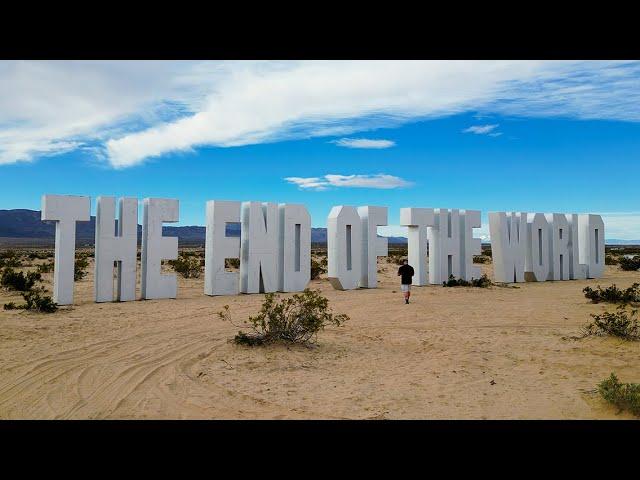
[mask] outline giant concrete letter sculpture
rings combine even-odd
[[[552,213],[554,214],[546,214],[547,221],[551,224],[552,240],[551,250],[552,254],[551,275],[553,280],[566,280],[570,279],[570,254],[569,249],[570,231],[570,227],[565,214]]]
[[[431,208],[401,208],[400,213],[400,225],[408,227],[408,262],[414,269],[413,285],[423,286],[428,284],[428,271],[426,263],[427,257],[427,245],[428,239],[427,228],[435,225],[434,221],[434,210]]]
[[[577,214],[567,214],[566,217],[569,224],[569,257],[570,279],[586,279],[586,265],[580,263],[579,252],[579,223]]]
[[[280,230],[279,269],[279,291],[286,292],[297,292],[305,289],[310,279],[311,225],[311,218],[307,210],[303,205],[291,204],[279,204]]]
[[[387,207],[365,206],[360,206],[357,210],[361,220],[362,235],[361,260],[361,275],[359,286],[365,288],[377,288],[377,256],[388,256],[388,238],[377,237],[377,227],[387,225],[388,211]]]
[[[241,261],[240,265],[241,291],[245,293],[268,293],[278,291],[279,231],[278,205],[274,203],[248,202],[243,202],[241,216],[242,220],[241,231]]]
[[[136,290],[137,236],[138,206],[137,198],[119,198],[119,209],[118,232],[116,237],[115,230],[115,197],[98,197],[96,205],[95,258],[94,292],[96,302],[110,302],[114,300],[113,275],[114,262],[117,262],[117,289],[116,300],[121,301],[130,301],[135,300]]]
[[[445,281],[452,275],[457,278],[460,278],[461,260],[460,219],[458,210],[454,209],[450,210],[446,209],[435,209],[434,213],[435,225],[429,228],[429,282],[432,284],[441,284]]]
[[[240,237],[226,237],[226,229],[227,223],[240,223],[241,202],[232,201],[208,201],[206,207],[205,269],[204,293],[208,295],[238,295],[240,285],[238,272],[228,272],[225,268],[225,258],[240,258]]]
[[[551,229],[545,215],[541,213],[529,214],[527,220],[526,246],[525,269],[529,280],[541,282],[548,280],[551,272],[551,250],[552,246],[551,235]]]
[[[464,210],[460,212],[460,230],[462,234],[460,237],[461,247],[461,257],[462,259],[460,277],[468,281],[480,278],[481,273],[481,269],[473,264],[473,256],[481,254],[481,238],[473,238],[473,228],[481,228],[481,215],[480,211],[474,210]]]
[[[598,278],[602,276],[604,270],[605,254],[605,248],[604,241],[605,237],[604,224],[600,215],[580,214],[578,218],[580,263],[584,263],[587,267],[587,278]]]
[[[53,280],[53,301],[60,305],[69,305],[73,303],[74,272],[75,254],[76,221],[90,221],[90,198],[85,196],[49,195],[43,195],[41,217],[42,221],[56,221],[54,273]]]
[[[147,299],[176,298],[177,294],[177,282],[175,274],[161,274],[161,264],[163,259],[176,259],[178,255],[178,237],[162,237],[162,222],[177,222],[179,218],[179,200],[171,199],[145,198],[143,208],[142,253],[142,276],[141,287],[142,298]]]
[[[519,213],[511,212],[489,212],[489,221],[494,269],[494,275],[496,282],[524,282],[524,271],[526,252],[527,214],[523,212]]]
[[[327,220],[328,264],[328,279],[335,290],[349,290],[357,288],[360,280],[362,259],[361,255],[362,235],[361,221],[356,208],[349,206],[337,206],[332,208]]]

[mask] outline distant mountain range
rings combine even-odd
[[[41,212],[27,209],[14,209],[12,210],[0,210],[0,244],[7,243],[5,239],[21,239],[26,243],[32,238],[35,244],[53,244],[55,235],[55,225],[51,222],[41,222]],[[205,226],[163,226],[163,232],[164,236],[177,236],[181,245],[203,245],[205,241]],[[89,222],[78,222],[76,229],[76,240],[79,245],[94,244],[95,234],[95,219],[93,215]],[[312,228],[311,237],[312,243],[327,244],[327,233],[326,228]],[[640,240],[607,239],[606,244],[611,245],[640,245]],[[240,236],[240,223],[227,225],[227,236]],[[408,239],[404,237],[387,237],[390,244],[406,244]],[[142,227],[138,224],[138,238],[140,241]],[[489,239],[482,237],[482,243],[489,243]]]
[[[14,209],[12,210],[0,210],[0,245],[3,238],[20,239],[31,239],[38,240],[38,244],[46,243],[45,240],[53,244],[55,237],[55,226],[53,222],[41,222],[41,212],[27,209]],[[185,245],[205,244],[205,226],[163,226],[163,235],[178,237],[180,244]],[[95,239],[95,216],[91,216],[90,222],[76,222],[76,242],[82,245],[93,244]],[[312,243],[327,243],[327,238],[326,228],[312,228],[311,237]],[[227,236],[240,236],[240,223],[227,225]],[[404,237],[388,237],[390,244],[406,244],[408,240]],[[138,224],[138,238],[140,241],[142,228]]]

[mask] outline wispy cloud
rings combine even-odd
[[[471,133],[479,135],[485,135],[489,134],[493,136],[501,135],[499,133],[493,132],[500,124],[488,124],[486,125],[478,125],[469,127],[463,130],[463,133]]]
[[[640,239],[640,212],[605,212],[599,214],[602,216],[605,227],[605,237],[611,239],[634,240]]]
[[[640,62],[622,61],[408,61],[146,62],[40,62],[16,62],[0,61],[0,164],[31,160],[40,156],[58,154],[87,144],[101,148],[110,166],[117,168],[129,167],[172,152],[187,152],[200,146],[228,147],[318,136],[345,136],[384,127],[393,127],[411,121],[468,112],[531,117],[558,117],[640,122]]]
[[[331,141],[339,146],[348,148],[369,149],[384,149],[389,148],[395,146],[395,142],[390,140],[380,139],[354,138],[342,138],[342,139]]]
[[[320,191],[325,190],[331,187],[342,188],[362,188],[385,189],[392,189],[411,186],[413,183],[399,177],[385,174],[369,175],[346,175],[328,174],[322,177],[288,177],[284,179],[288,182],[297,186],[302,189],[306,189]]]

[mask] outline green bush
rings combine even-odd
[[[598,390],[601,396],[608,402],[619,408],[619,411],[628,410],[634,415],[640,417],[640,384],[632,383],[621,383],[618,379],[615,373],[611,373],[610,377],[604,380],[598,384]]]
[[[448,281],[443,282],[443,287],[456,287],[461,286],[470,287],[487,288],[493,284],[486,274],[484,274],[479,279],[473,278],[470,282],[463,279],[457,279],[452,275],[450,275]]]
[[[640,331],[637,318],[637,310],[627,311],[624,305],[619,305],[616,312],[605,312],[601,314],[590,314],[594,320],[583,328],[583,335],[586,336],[594,335],[599,336],[613,336],[627,340],[640,340]]]
[[[44,263],[37,266],[37,271],[40,273],[49,273],[54,271],[54,262],[52,261],[50,262]]]
[[[27,255],[30,260],[41,259],[45,259],[49,258],[53,256],[53,253],[49,251],[34,251],[36,252],[31,252]]]
[[[13,268],[22,266],[21,258],[20,254],[12,250],[7,250],[7,251],[0,253],[0,267],[11,267]]]
[[[622,270],[627,271],[636,271],[640,269],[640,256],[636,255],[636,256],[628,258],[629,257],[622,257],[619,259],[619,263]]]
[[[388,255],[388,261],[397,265],[403,265],[405,259],[406,260],[407,259],[405,255],[392,253]]]
[[[492,260],[490,256],[482,255],[474,255],[473,258],[473,262],[475,263],[479,263],[484,264],[491,263],[491,259]]]
[[[240,259],[238,258],[229,258],[225,259],[225,268],[232,268],[239,269],[240,267]]]
[[[82,255],[75,259],[74,268],[74,281],[78,281],[84,278],[87,274],[86,269],[88,265],[87,255]]]
[[[3,270],[0,280],[0,284],[1,286],[10,290],[23,291],[28,291],[34,286],[36,282],[41,281],[41,274],[36,272],[28,272],[26,275],[22,272],[15,272],[12,268],[8,267]]]
[[[321,274],[327,273],[327,257],[322,257],[319,261],[312,257],[311,258],[311,279],[314,280],[319,278]]]
[[[58,309],[57,305],[50,296],[45,295],[46,291],[42,286],[40,289],[32,289],[22,294],[25,303],[21,305],[16,305],[13,301],[3,305],[5,310],[21,309],[39,312],[42,313],[53,313]]]
[[[605,302],[608,303],[627,303],[640,302],[640,283],[634,283],[632,286],[624,290],[618,289],[615,284],[603,289],[598,285],[596,290],[586,286],[583,290],[585,297],[595,303]]]
[[[618,259],[615,256],[607,254],[606,256],[605,254],[605,265],[617,265],[620,263]]]
[[[345,314],[332,314],[328,307],[328,299],[320,294],[319,290],[306,289],[300,294],[295,294],[290,297],[284,298],[272,293],[266,294],[260,312],[255,316],[251,316],[244,323],[249,325],[251,331],[247,333],[240,330],[234,339],[235,343],[253,346],[258,345],[263,345],[279,341],[293,343],[310,344],[315,342],[318,332],[322,330],[328,325],[340,326],[350,318]],[[223,321],[229,321],[234,325],[229,312],[229,306],[225,305],[224,310],[217,313]]]
[[[201,267],[200,263],[199,258],[195,256],[181,254],[176,260],[172,260],[168,261],[175,271],[180,274],[184,278],[199,278],[201,273]]]

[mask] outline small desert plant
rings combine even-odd
[[[327,257],[322,257],[319,261],[312,257],[311,260],[311,279],[314,280],[319,278],[321,274],[327,273]]]
[[[622,270],[627,271],[636,271],[640,269],[640,256],[637,255],[633,257],[622,257],[619,259],[619,263]]]
[[[319,290],[306,289],[300,294],[295,294],[290,297],[284,298],[272,293],[266,294],[261,310],[257,315],[251,316],[245,323],[249,324],[252,332],[247,333],[240,330],[234,339],[235,343],[253,346],[262,345],[279,341],[306,344],[311,344],[315,342],[318,332],[322,330],[328,325],[340,326],[350,318],[345,314],[333,314],[328,307],[328,299],[320,294]],[[224,305],[224,310],[217,313],[222,320],[232,322],[228,305]]]
[[[598,384],[598,390],[603,399],[619,408],[619,411],[628,410],[634,415],[640,417],[640,384],[632,383],[621,383],[613,371],[609,377]]]
[[[7,251],[0,253],[0,267],[21,267],[22,265],[19,254],[13,250],[7,250]]]
[[[32,289],[26,292],[22,293],[23,298],[26,302],[24,304],[18,305],[12,302],[3,305],[5,310],[21,309],[34,311],[42,313],[53,313],[58,309],[57,305],[50,296],[46,295],[45,296],[46,290],[42,287],[38,289]]]
[[[605,265],[617,265],[620,263],[618,259],[615,256],[607,254],[606,256],[605,254]]]
[[[406,256],[399,254],[393,254],[393,253],[388,255],[388,258],[389,262],[394,263],[397,265],[403,265],[404,260],[406,260]]]
[[[588,336],[592,335],[601,336],[613,336],[627,340],[640,340],[640,329],[637,318],[637,310],[627,311],[624,305],[620,305],[615,312],[605,312],[601,314],[590,314],[594,320],[583,328],[583,336]]]
[[[82,255],[75,259],[74,268],[74,281],[78,281],[84,278],[87,274],[86,269],[88,265],[87,255]]]
[[[31,252],[27,255],[30,260],[41,259],[46,259],[52,256],[50,252],[44,251],[33,251],[35,252]]]
[[[603,289],[598,285],[596,290],[586,286],[583,290],[585,297],[595,303],[603,302],[612,303],[627,303],[640,302],[640,283],[635,283],[630,287],[623,290],[619,289],[615,284]]]
[[[38,273],[49,273],[53,271],[54,269],[54,262],[50,262],[44,263],[37,266],[37,269]]]
[[[240,267],[240,259],[238,258],[229,258],[225,259],[225,268],[232,268],[239,269]]]
[[[473,262],[476,263],[486,264],[487,263],[491,263],[491,258],[490,256],[480,255],[474,255],[473,258]]]
[[[485,273],[479,279],[473,278],[470,282],[463,279],[457,279],[452,275],[450,275],[448,281],[443,282],[443,287],[452,287],[463,286],[470,287],[487,288],[493,284],[492,283]]]
[[[1,286],[10,290],[23,291],[28,291],[34,286],[36,282],[41,281],[41,274],[36,272],[28,272],[26,275],[22,272],[15,272],[12,268],[8,267],[3,270],[0,280]]]
[[[182,254],[175,260],[170,260],[168,263],[172,266],[174,270],[178,273],[184,278],[199,278],[201,273],[201,267],[200,262],[198,257],[194,256],[189,256]]]

